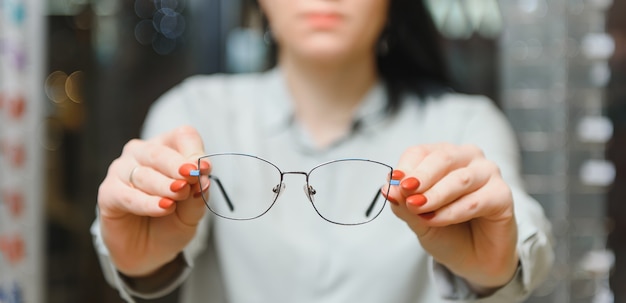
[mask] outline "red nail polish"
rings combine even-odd
[[[386,198],[386,200],[396,205],[400,205],[399,204],[396,199],[384,193],[381,194]]]
[[[401,180],[405,177],[405,173],[403,171],[399,170],[393,170],[391,177],[391,179],[396,180]]]
[[[413,176],[402,181],[401,184],[400,184],[403,189],[409,191],[413,191],[417,189],[421,183],[415,178]]]
[[[190,176],[192,170],[196,170],[197,169],[196,165],[187,163],[188,164],[183,164],[179,169],[179,174],[182,176],[186,177]]]
[[[422,194],[416,194],[406,198],[406,203],[415,206],[422,206],[426,204],[427,200],[427,198]]]
[[[174,201],[170,199],[166,198],[162,198],[159,202],[159,207],[163,209],[167,209],[171,207],[174,203]]]
[[[436,214],[435,212],[429,212],[427,213],[421,214],[419,215],[422,219],[426,220],[430,220],[434,218]]]
[[[193,194],[193,198],[196,199],[202,197],[202,196],[204,192],[196,192]]]
[[[198,183],[194,184],[193,184],[191,188],[192,197],[195,199],[200,198],[202,194],[202,189],[201,191],[200,184]]]
[[[208,174],[208,172],[210,169],[210,164],[206,161],[200,161],[200,171],[204,174]]]
[[[173,192],[178,192],[180,191],[188,185],[186,184],[188,184],[186,180],[177,180],[173,182],[172,182],[170,186],[170,190]]]

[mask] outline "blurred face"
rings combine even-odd
[[[383,29],[386,22],[389,0],[259,0],[263,10],[268,18],[273,37],[280,47],[281,55],[294,55],[311,60],[330,60],[343,59],[361,55],[373,55],[378,38]]]

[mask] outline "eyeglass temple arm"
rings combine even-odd
[[[381,195],[381,191],[379,190],[377,190],[377,191],[365,214],[366,217],[369,217],[371,214],[377,201],[379,196]],[[400,180],[390,180],[389,185],[392,186],[396,186],[400,184]]]
[[[228,206],[231,211],[234,211],[234,206],[226,192],[220,180],[216,176],[210,175],[208,177],[213,180],[215,180],[218,187],[220,191],[225,199]],[[192,170],[190,174],[192,176],[200,176],[200,170]]]
[[[234,206],[224,188],[220,179],[212,175],[209,175],[209,178],[216,181],[216,185],[217,184],[220,191],[225,199],[226,202],[228,206],[231,211],[234,211]]]

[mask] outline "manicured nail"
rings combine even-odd
[[[187,181],[185,180],[177,180],[173,182],[172,182],[170,186],[170,190],[173,192],[178,192],[180,191],[188,185]]]
[[[422,206],[426,204],[427,200],[427,198],[422,194],[414,194],[416,195],[412,195],[406,198],[406,203],[411,205],[414,206]]]
[[[392,197],[387,195],[387,194],[381,192],[382,194],[386,199],[388,201],[396,205],[400,205],[399,204],[396,199]]]
[[[193,198],[197,199],[198,198],[202,197],[202,196],[204,192],[205,191],[197,191],[199,192],[195,192],[193,195]]]
[[[435,212],[429,212],[427,213],[421,214],[419,215],[422,219],[426,220],[430,220],[434,218],[436,214]]]
[[[193,170],[197,170],[197,169],[196,165],[188,163],[187,164],[183,164],[179,169],[179,174],[182,176],[187,177],[191,175],[191,171]]]
[[[400,184],[403,189],[409,191],[413,191],[417,189],[419,187],[420,183],[415,177],[411,177],[402,181],[401,184]]]
[[[201,197],[202,193],[201,188],[200,190],[200,185],[198,182],[191,187],[191,190],[193,198],[197,199],[197,198]]]
[[[391,177],[391,179],[396,180],[400,180],[404,178],[405,177],[405,173],[403,171],[399,170],[393,170]]]
[[[209,189],[210,185],[210,183],[208,182],[206,182],[203,187],[203,188],[194,193],[193,197],[196,198],[198,198]]]
[[[168,198],[162,198],[159,202],[159,207],[163,209],[167,209],[171,207],[174,203],[174,201]]]
[[[208,172],[210,169],[210,164],[206,161],[200,161],[200,166],[199,170],[204,174],[208,174]]]

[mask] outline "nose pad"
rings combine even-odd
[[[306,183],[303,187],[303,188],[305,194],[313,204],[314,201],[314,195],[316,194],[316,190],[311,186],[308,186]]]
[[[275,195],[274,194],[274,199],[277,199],[284,190],[286,188],[285,184],[281,182],[281,183],[276,185],[272,190],[273,191]]]

